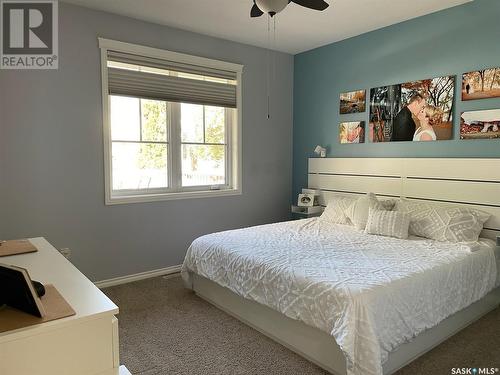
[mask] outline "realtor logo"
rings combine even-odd
[[[1,37],[0,42],[0,69],[58,69],[58,5],[57,0],[24,1],[16,0],[0,0]]]

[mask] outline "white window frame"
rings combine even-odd
[[[242,194],[242,142],[241,138],[242,128],[242,79],[243,65],[200,57],[159,49],[117,41],[102,38],[98,38],[101,56],[103,123],[104,161],[105,183],[105,204],[109,205],[148,202],[182,199],[216,197]],[[233,116],[226,116],[226,140],[227,144],[226,171],[227,185],[223,186],[216,190],[210,190],[210,186],[185,187],[181,189],[172,189],[171,185],[165,189],[147,189],[129,190],[113,193],[112,178],[112,144],[110,114],[110,98],[108,86],[108,74],[107,61],[108,50],[132,53],[143,56],[152,57],[236,72],[237,76],[236,96],[237,94],[237,106]],[[180,134],[175,134],[178,129],[173,125],[168,132],[169,153],[180,152],[177,148],[181,147]],[[175,181],[180,184],[180,176],[171,176],[175,169],[168,165],[169,181]],[[226,110],[226,115],[230,112]]]

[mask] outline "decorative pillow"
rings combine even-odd
[[[396,211],[378,210],[370,208],[368,219],[366,224],[365,233],[370,234],[393,237],[401,239],[407,239],[410,222],[410,215]]]
[[[349,219],[345,213],[347,209],[356,199],[355,197],[337,196],[333,196],[330,200],[320,218],[325,221],[335,224],[345,224],[352,225]]]
[[[379,201],[382,205],[384,209],[389,211],[393,210],[393,209],[395,205],[398,200],[399,199],[385,199],[383,200],[379,200]]]
[[[439,241],[458,242],[464,242],[477,241],[485,223],[491,215],[485,212],[463,206],[447,205],[433,203],[429,202],[413,201],[402,199],[396,203],[395,208],[396,211],[409,214],[411,218],[409,233],[415,235]]]
[[[381,203],[373,193],[368,193],[368,194],[360,198],[355,201],[349,206],[345,212],[346,215],[355,226],[359,230],[364,230],[367,222],[370,208],[380,210],[384,210],[384,207]]]

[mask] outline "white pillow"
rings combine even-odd
[[[392,211],[398,199],[380,199],[379,202],[381,203],[385,210]]]
[[[356,198],[352,197],[340,196],[333,196],[328,203],[324,211],[320,217],[320,219],[330,223],[337,224],[343,224],[352,225],[351,221],[348,218],[345,213],[348,207],[354,202]]]
[[[396,203],[394,210],[400,212],[409,214],[411,218],[410,226],[409,230],[410,234],[440,241],[457,242],[466,242],[477,241],[485,223],[491,215],[485,212],[463,206],[438,204],[438,203],[414,201],[403,199]]]
[[[370,208],[368,219],[366,224],[365,233],[370,234],[393,237],[401,239],[408,239],[408,234],[410,222],[410,215],[395,211],[377,210]]]
[[[359,230],[364,230],[367,222],[370,208],[380,210],[384,210],[384,206],[382,204],[373,193],[368,193],[368,194],[358,199],[351,204],[348,208],[345,213],[346,215],[355,226]]]

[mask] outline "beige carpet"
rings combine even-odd
[[[103,290],[120,308],[119,316],[121,361],[135,375],[163,375],[186,374],[194,375],[255,374],[309,374],[314,375],[327,374],[323,370],[214,307],[184,288],[179,277],[168,279],[156,278],[110,288]],[[453,367],[500,367],[500,309],[497,309],[397,373],[399,375],[428,374],[449,375]]]

